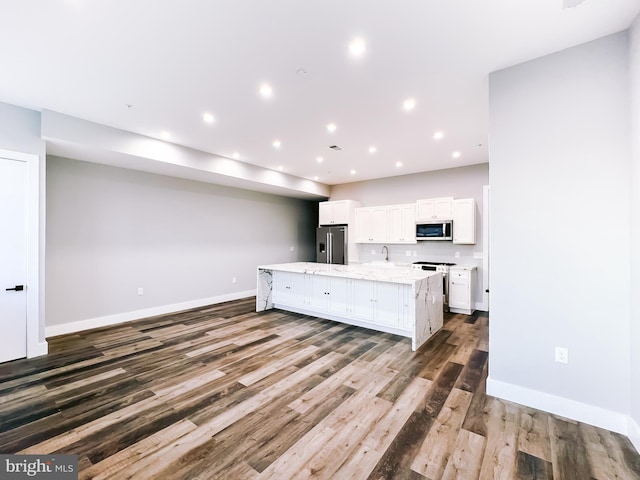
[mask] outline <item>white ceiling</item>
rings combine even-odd
[[[490,72],[626,29],[640,11],[640,0],[587,0],[573,8],[563,8],[563,0],[176,0],[0,0],[0,58],[2,66],[0,101],[38,110],[47,109],[159,139],[163,129],[171,133],[171,142],[228,157],[237,151],[242,161],[274,170],[281,165],[288,174],[318,181],[327,185],[488,162],[488,76]],[[352,59],[347,46],[358,35],[367,42],[364,57]],[[273,98],[265,101],[257,91],[264,81],[273,86]],[[410,113],[402,110],[402,101],[414,97],[417,106]],[[203,112],[211,112],[217,119],[210,125],[201,121]],[[338,129],[331,135],[325,125],[334,122]],[[432,135],[440,129],[445,137],[437,142]],[[271,144],[276,138],[283,142],[279,152]],[[339,152],[328,149],[333,144],[343,147]],[[368,153],[369,146],[377,146],[376,154]],[[458,159],[452,158],[454,150],[462,153]]]

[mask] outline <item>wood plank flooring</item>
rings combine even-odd
[[[52,338],[49,356],[0,364],[0,453],[70,453],[79,455],[80,479],[373,479],[510,479],[570,479],[583,480],[640,479],[640,458],[628,439],[620,435],[485,395],[488,355],[488,315],[481,313],[470,316],[446,314],[444,328],[417,352],[411,352],[409,339],[277,310],[254,313],[254,297],[213,306]]]

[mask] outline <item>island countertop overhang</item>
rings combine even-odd
[[[295,262],[289,263],[262,265],[256,267],[260,270],[266,270],[308,274],[366,280],[413,285],[417,282],[436,275],[442,275],[438,272],[419,270],[414,270],[409,266],[382,267],[373,265],[359,264],[342,265],[336,264],[329,264],[309,262]]]

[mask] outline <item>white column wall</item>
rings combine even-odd
[[[629,176],[630,142],[628,34],[623,32],[490,74],[490,135],[491,233],[491,302],[489,393],[613,430],[626,433],[630,398],[630,187]],[[569,348],[569,363],[565,365],[554,362],[555,346]]]

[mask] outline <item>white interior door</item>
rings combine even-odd
[[[27,260],[27,162],[0,158],[0,362],[26,357],[27,347],[27,299],[26,294]]]

